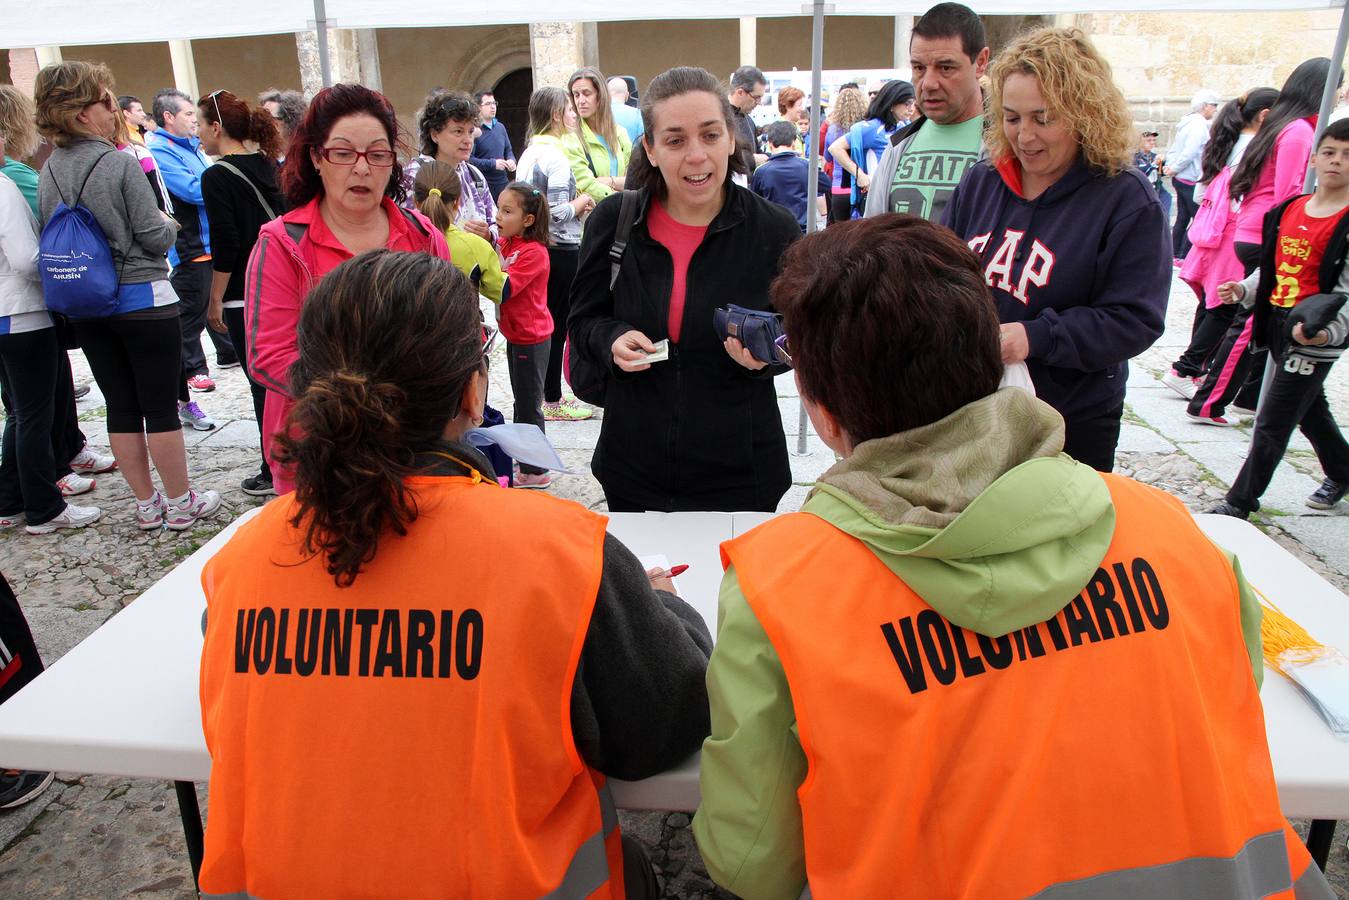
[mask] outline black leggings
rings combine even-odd
[[[238,352],[238,358],[245,375],[249,381],[251,396],[260,438],[264,447],[266,442],[262,438],[262,426],[265,404],[266,390],[252,379],[248,371],[243,307],[225,307],[222,312],[231,342]],[[261,454],[260,473],[271,474],[265,451]]]
[[[548,249],[550,268],[547,289],[547,305],[553,320],[553,331],[543,386],[543,399],[546,404],[557,404],[562,398],[562,370],[564,347],[567,334],[567,319],[570,307],[569,296],[571,285],[577,270],[579,257],[579,247],[555,246]]]
[[[175,314],[165,318],[128,318],[124,316],[81,320],[75,323],[79,340],[107,405],[106,423],[109,433],[158,433],[181,429],[177,405],[178,385],[181,379],[182,344],[179,317]]]

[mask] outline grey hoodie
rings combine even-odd
[[[160,212],[152,189],[137,160],[129,154],[117,150],[106,140],[86,138],[55,149],[42,169],[39,184],[39,207],[44,226],[60,201],[75,204],[76,199],[94,215],[108,240],[121,283],[128,284],[152,282],[167,279],[169,269],[165,254],[175,241],[177,226]],[[97,169],[90,173],[97,161]],[[108,158],[99,160],[106,153]]]

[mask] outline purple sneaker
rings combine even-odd
[[[167,504],[164,522],[168,530],[181,531],[188,529],[200,519],[210,515],[221,507],[221,498],[218,492],[211,490],[202,492],[189,491],[187,502],[181,505],[172,502]]]

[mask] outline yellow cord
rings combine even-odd
[[[1264,613],[1261,625],[1261,635],[1263,654],[1267,663],[1282,674],[1287,675],[1282,664],[1290,661],[1314,659],[1326,653],[1328,648],[1313,638],[1305,628],[1282,612],[1262,591],[1252,586],[1259,597]]]

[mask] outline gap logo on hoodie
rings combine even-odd
[[[1020,249],[1026,233],[1022,230],[1005,229],[1000,244],[984,269],[985,280],[989,286],[1005,291],[1024,304],[1029,305],[1028,291],[1031,286],[1044,287],[1048,285],[1055,261],[1055,254],[1038,239],[1031,241],[1028,251],[1023,254]],[[968,246],[983,258],[991,237],[991,232],[978,235],[968,241]]]
[[[995,638],[976,633],[973,647],[965,630],[951,623],[931,608],[879,626],[906,687],[913,695],[929,689],[931,679],[941,686],[949,686],[959,678],[969,678],[1009,668],[1014,662],[1024,662],[1046,656],[1049,649],[1061,651],[1152,630],[1164,630],[1170,623],[1169,608],[1155,570],[1146,559],[1138,557],[1129,564],[1119,563],[1099,568],[1084,590],[1051,619]]]

